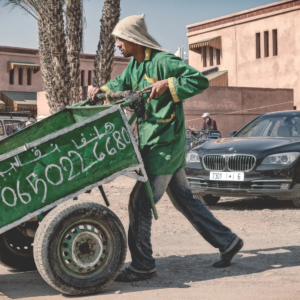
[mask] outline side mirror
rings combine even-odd
[[[236,133],[238,131],[231,131],[228,135],[228,137],[233,137]]]

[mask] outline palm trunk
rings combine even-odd
[[[39,37],[39,54],[41,69],[43,84],[43,88],[45,92],[46,90],[46,96],[49,103],[55,102],[55,97],[53,92],[53,88],[54,84],[53,77],[54,72],[53,68],[51,51],[49,51],[50,47],[50,43],[46,28],[44,23],[41,17],[39,15],[38,19]]]
[[[99,21],[101,22],[100,37],[94,63],[94,78],[93,82],[94,86],[99,88],[103,85],[110,80],[112,70],[113,66],[113,60],[115,49],[115,40],[111,33],[118,22],[120,17],[120,0],[105,0],[103,10],[102,19]]]
[[[72,98],[70,92],[70,69],[68,60],[67,55],[67,51],[64,28],[63,9],[63,2],[60,0],[48,0],[45,2],[46,14],[42,17],[44,17],[44,24],[46,24],[47,34],[49,41],[51,54],[52,58],[53,76],[52,86],[53,92],[52,90],[53,97],[51,96],[48,102],[50,109],[52,113],[56,112],[62,109],[71,103]]]
[[[66,0],[66,12],[65,10],[66,18],[66,40],[68,60],[70,68],[70,83],[72,103],[78,102],[80,95],[79,81],[80,69],[80,54],[82,50],[83,42],[83,5],[82,0]]]

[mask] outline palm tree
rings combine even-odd
[[[80,71],[80,52],[82,48],[83,24],[83,0],[49,0],[45,1],[41,0],[5,0],[5,5],[12,5],[12,8],[17,7],[21,8],[38,20],[39,36],[39,53],[43,82],[43,87],[46,92],[49,106],[52,113],[56,112],[78,100],[79,94],[79,86],[78,82]],[[64,25],[64,12],[66,17],[66,29]]]
[[[103,10],[101,21],[100,33],[100,37],[96,53],[94,64],[94,77],[93,82],[94,86],[99,88],[103,85],[110,80],[112,70],[113,66],[113,60],[115,49],[115,41],[112,32],[114,28],[118,22],[120,17],[120,0],[105,0]]]
[[[66,6],[66,31],[67,53],[68,60],[70,67],[71,91],[72,102],[78,102],[80,94],[80,89],[78,84],[80,73],[80,53],[82,52],[83,44],[83,26],[84,22],[83,15],[83,4],[82,0],[65,0]]]

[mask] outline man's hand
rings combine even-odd
[[[93,102],[95,99],[95,97],[97,94],[102,92],[102,90],[98,88],[94,87],[93,88],[92,87],[88,93],[89,100],[90,98]]]
[[[151,93],[147,101],[147,103],[151,103],[149,102],[154,98],[156,98],[160,96],[169,88],[168,83],[168,79],[166,79],[157,82],[141,90],[141,92],[148,91],[146,90],[151,90]]]

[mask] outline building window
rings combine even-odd
[[[85,78],[84,74],[85,76],[85,72],[83,69],[81,72],[81,86],[84,86],[84,76]]]
[[[92,71],[88,71],[88,85],[92,85]]]
[[[9,76],[9,84],[13,85],[14,83],[14,69],[12,69],[11,71],[10,69]]]
[[[278,46],[277,33],[277,29],[276,29],[272,31],[273,45],[273,56],[277,56],[278,54]]]
[[[261,52],[260,48],[261,50],[260,41],[260,33],[256,33],[256,57],[257,59],[261,58]]]
[[[31,74],[32,76],[31,70],[29,67],[27,70],[27,85],[31,85]]]
[[[269,33],[270,32],[266,31],[264,33],[264,57],[269,57]]]
[[[203,67],[207,67],[207,63],[206,52],[206,46],[204,46],[204,48],[203,46],[201,50],[202,52],[203,66]]]
[[[209,47],[209,52],[210,66],[213,66],[213,47]]]
[[[220,49],[216,49],[216,64],[219,65],[220,65],[221,53]]]
[[[23,83],[23,69],[21,68],[19,68],[19,73],[18,71],[19,75],[18,73],[19,77],[19,85],[22,85]]]

